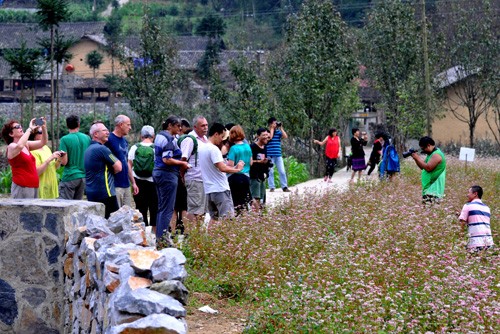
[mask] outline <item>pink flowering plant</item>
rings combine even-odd
[[[209,292],[221,298],[231,298],[245,306],[251,313],[244,333],[396,333],[455,333],[500,332],[500,258],[497,248],[473,255],[466,251],[467,235],[458,222],[458,215],[466,199],[467,188],[476,183],[485,189],[483,200],[492,209],[491,226],[494,240],[498,247],[500,227],[500,167],[497,160],[479,159],[465,168],[464,162],[449,157],[445,200],[439,205],[424,207],[421,203],[420,170],[410,161],[404,161],[401,175],[392,182],[366,182],[352,186],[345,193],[334,190],[323,194],[308,193],[304,196],[292,196],[289,201],[268,209],[264,215],[251,213],[211,226],[208,230],[201,228],[191,231],[186,246],[189,275],[187,285],[189,290]]]

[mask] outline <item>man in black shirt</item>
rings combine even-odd
[[[250,189],[253,200],[252,205],[255,211],[258,211],[262,209],[262,204],[265,204],[266,194],[266,186],[265,181],[268,176],[269,170],[269,163],[270,161],[267,156],[265,147],[270,139],[270,133],[268,129],[262,128],[257,129],[257,140],[250,145],[252,152],[253,163],[250,168]]]

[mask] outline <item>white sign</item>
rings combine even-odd
[[[474,161],[475,151],[475,149],[465,147],[461,147],[460,151],[459,160],[469,161],[470,162]]]

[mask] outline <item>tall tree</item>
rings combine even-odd
[[[64,65],[64,63],[69,62],[73,57],[69,50],[76,42],[76,40],[72,38],[67,38],[56,29],[54,37],[53,59],[56,64],[56,78],[59,78],[56,82],[55,96],[56,98],[56,123],[59,127],[60,117],[60,79],[59,81],[60,74],[60,70]],[[49,50],[52,43],[50,39],[46,38],[39,41],[39,45],[43,48]],[[60,131],[55,131],[54,138],[55,143],[55,147],[59,147],[59,137]],[[50,53],[47,60],[50,61]]]
[[[334,114],[336,105],[340,100],[347,87],[356,75],[356,65],[352,50],[348,41],[347,27],[335,10],[331,1],[327,0],[305,0],[298,15],[290,18],[286,41],[284,48],[278,51],[275,57],[276,61],[270,66],[275,89],[278,94],[279,103],[285,114],[288,130],[293,126],[296,134],[300,134],[304,137],[309,148],[309,161],[312,174],[313,147],[312,142],[318,132],[325,133],[325,125],[344,117],[344,115]]]
[[[385,120],[388,130],[395,140],[395,144],[399,149],[403,149],[405,139],[413,133],[415,128],[421,129],[417,132],[423,132],[425,119],[420,115],[425,114],[423,107],[425,105],[422,94],[424,83],[420,64],[421,46],[419,31],[419,26],[415,18],[414,8],[408,3],[397,0],[386,0],[388,1],[377,2],[373,11],[368,15],[367,22],[364,28],[365,35],[362,45],[362,59],[367,68],[366,74],[381,94],[385,108]],[[409,100],[407,96],[413,97]]]
[[[119,80],[115,72],[116,70],[115,59],[119,59],[122,55],[122,49],[121,47],[123,42],[122,25],[122,16],[119,11],[118,7],[114,7],[109,18],[108,19],[104,28],[104,34],[106,38],[107,42],[106,50],[111,58],[111,74],[106,76],[106,81],[108,82],[108,86],[110,90],[110,102],[112,114],[114,111],[114,106],[115,96],[117,91],[117,87],[116,83]]]
[[[467,124],[469,129],[469,145],[473,148],[475,141],[475,128],[480,117],[484,117],[489,109],[493,108],[498,101],[500,89],[498,83],[500,75],[499,65],[500,61],[500,44],[498,36],[499,23],[498,16],[499,4],[485,0],[471,0],[466,2],[452,2],[440,7],[437,15],[441,15],[442,20],[446,20],[446,25],[439,25],[438,30],[442,37],[440,54],[441,64],[448,74],[439,78],[442,86],[446,86],[453,94],[448,96],[447,108],[460,121]],[[460,110],[465,109],[465,114]]]
[[[96,118],[96,98],[95,89],[97,78],[97,70],[99,69],[103,62],[103,55],[96,50],[93,50],[86,55],[85,63],[92,69],[93,73],[93,92],[92,96],[93,100],[94,118],[95,120]]]
[[[226,29],[226,25],[223,19],[219,16],[210,13],[204,17],[195,28],[195,34],[208,37],[209,39],[203,56],[199,61],[197,67],[198,76],[203,79],[208,79],[210,75],[212,67],[219,62],[219,54],[225,47],[222,37],[224,34]]]
[[[121,90],[124,96],[129,102],[132,109],[141,119],[143,124],[148,124],[157,127],[161,124],[161,120],[167,115],[176,111],[177,107],[174,101],[175,94],[179,86],[180,74],[177,68],[176,63],[177,51],[175,47],[175,41],[167,35],[153,19],[146,15],[143,19],[143,27],[141,33],[141,46],[137,53],[136,57],[132,59],[124,59],[123,64],[126,70],[126,77],[122,82]]]
[[[54,63],[54,35],[60,23],[68,18],[70,14],[69,9],[69,3],[65,0],[37,0],[37,14],[40,26],[45,30],[50,30],[50,41],[51,39],[50,53],[51,98],[50,112],[51,116],[51,133],[54,137]],[[55,146],[54,139],[52,141],[51,147],[54,152]]]
[[[33,116],[33,111],[35,99],[35,81],[42,76],[46,68],[45,63],[43,60],[41,49],[27,48],[26,45],[26,41],[23,40],[19,49],[5,49],[3,56],[10,66],[10,73],[13,74],[18,73],[21,79],[21,88],[20,111],[20,122],[23,122],[24,106],[24,92],[25,80],[29,80],[31,83],[31,109],[30,116]]]

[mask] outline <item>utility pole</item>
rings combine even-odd
[[[428,49],[427,34],[426,11],[426,7],[425,0],[421,0],[422,16],[422,35],[423,51],[424,73],[424,79],[425,87],[424,91],[426,112],[427,134],[430,137],[432,137],[432,130],[431,109],[430,82],[430,77],[428,59]]]

